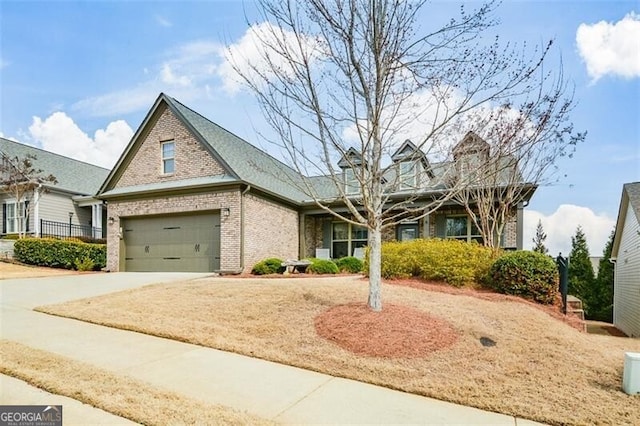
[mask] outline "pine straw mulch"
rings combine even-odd
[[[335,306],[319,314],[314,321],[315,329],[320,336],[355,354],[381,358],[412,358],[423,357],[430,353],[453,345],[458,340],[458,334],[452,326],[444,320],[407,306],[387,304],[381,312],[372,311],[366,303],[352,303]]]
[[[560,295],[557,296],[553,304],[545,305],[528,300],[515,296],[497,293],[489,289],[482,288],[460,287],[455,287],[445,283],[417,280],[419,279],[394,279],[385,281],[386,284],[408,287],[428,291],[437,292],[454,295],[460,295],[469,296],[484,300],[495,302],[507,301],[521,303],[540,310],[555,318],[580,331],[585,331],[585,322],[575,315],[565,315],[562,311],[562,304]]]

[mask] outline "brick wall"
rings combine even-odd
[[[134,156],[117,182],[115,188],[168,181],[173,181],[198,177],[224,174],[224,169],[211,155],[207,149],[200,143],[165,105],[158,109],[159,116],[147,135],[143,135],[142,143],[138,146]],[[161,143],[172,139],[175,143],[175,173],[166,175],[162,174]]]
[[[107,268],[113,271],[121,270],[119,265],[121,242],[121,227],[120,222],[122,218],[138,216],[219,210],[223,208],[229,208],[230,213],[228,217],[221,215],[221,256],[220,263],[222,271],[240,271],[240,246],[240,199],[241,195],[239,189],[230,191],[165,197],[131,201],[110,201],[107,210],[108,218],[114,218],[114,224],[107,224]]]
[[[277,257],[283,259],[297,259],[299,247],[299,216],[297,211],[247,193],[244,197],[244,216],[245,224],[244,247],[244,261],[245,271],[250,271],[255,263],[269,257]]]

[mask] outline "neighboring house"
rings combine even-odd
[[[624,184],[612,248],[611,259],[615,262],[614,279],[614,292],[613,315],[614,325],[626,334],[632,337],[640,337],[640,182]]]
[[[216,271],[232,273],[247,271],[257,262],[268,257],[291,259],[316,256],[316,249],[328,249],[332,259],[350,255],[367,243],[367,229],[339,221],[320,208],[299,189],[304,180],[326,199],[334,199],[336,188],[326,177],[304,178],[291,168],[166,95],[161,93],[97,194],[108,206],[108,254],[107,267],[113,271]],[[461,207],[452,204],[425,218],[407,221],[385,233],[384,240],[437,237],[461,239],[467,241],[479,239],[479,234]],[[429,197],[429,184],[444,166],[431,165],[412,143],[407,140],[393,156],[399,175],[397,197],[407,197],[409,187],[425,187],[420,196]],[[502,240],[506,248],[522,248],[522,206],[534,192],[532,188],[507,225]],[[479,138],[469,133],[458,148],[458,154],[463,155],[466,139],[476,152]],[[347,194],[351,189],[353,180],[345,166],[343,175]],[[359,161],[358,153],[351,149],[342,160]]]
[[[103,238],[103,220],[104,202],[93,197],[108,174],[109,170],[0,137],[0,157],[5,163],[16,159],[24,159],[28,154],[37,157],[33,162],[35,169],[41,169],[43,175],[54,175],[58,184],[45,183],[26,196],[27,200],[17,200],[10,194],[0,190],[1,222],[0,235],[18,233],[20,222],[27,235],[38,236],[66,236]],[[29,211],[29,218],[25,221],[25,211]]]

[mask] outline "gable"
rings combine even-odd
[[[453,152],[454,160],[456,160],[462,156],[470,154],[479,154],[488,155],[490,150],[489,144],[479,136],[473,132],[469,131],[462,140],[456,145],[454,147],[452,151]]]
[[[182,181],[228,174],[224,167],[213,156],[207,147],[203,145],[165,103],[160,103],[154,113],[130,143],[123,160],[119,163],[115,181],[111,184],[109,189],[114,189],[133,186],[147,185],[178,181]],[[174,157],[175,165],[173,173],[164,173],[162,165],[162,143],[174,142]]]

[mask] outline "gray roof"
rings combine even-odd
[[[10,158],[23,158],[28,154],[35,155],[34,167],[43,170],[43,174],[47,175],[51,174],[55,176],[58,182],[56,185],[48,185],[54,188],[60,189],[74,194],[81,195],[94,195],[98,190],[109,173],[108,169],[97,166],[17,142],[2,138],[0,138],[0,151]]]
[[[238,179],[247,183],[254,187],[296,203],[300,202],[308,198],[301,189],[304,184],[303,179],[300,174],[290,167],[194,111],[169,96],[161,95],[173,109],[201,138],[218,155],[218,159],[222,161]]]
[[[238,183],[245,183],[256,189],[260,190],[297,205],[313,204],[311,193],[319,199],[330,200],[338,197],[340,191],[330,176],[304,176],[289,166],[204,117],[173,98],[161,93],[107,180],[103,184],[100,190],[100,196],[123,195],[128,193],[161,190],[172,190],[182,187],[185,182],[177,182],[162,188],[158,188],[141,185],[114,190],[111,186],[112,181],[120,168],[125,167],[124,163],[135,141],[149,123],[152,116],[163,102],[175,114],[226,170],[228,174],[224,180],[225,184]],[[452,162],[446,162],[430,164],[424,160],[430,182],[419,192],[423,195],[444,189],[442,180],[452,166]],[[397,172],[393,166],[385,172],[385,181],[393,182]],[[217,181],[208,183],[212,185],[223,183]],[[348,153],[358,153],[351,148]]]
[[[627,183],[623,185],[623,188],[629,198],[629,202],[639,222],[640,220],[640,182],[636,182],[632,183]]]

